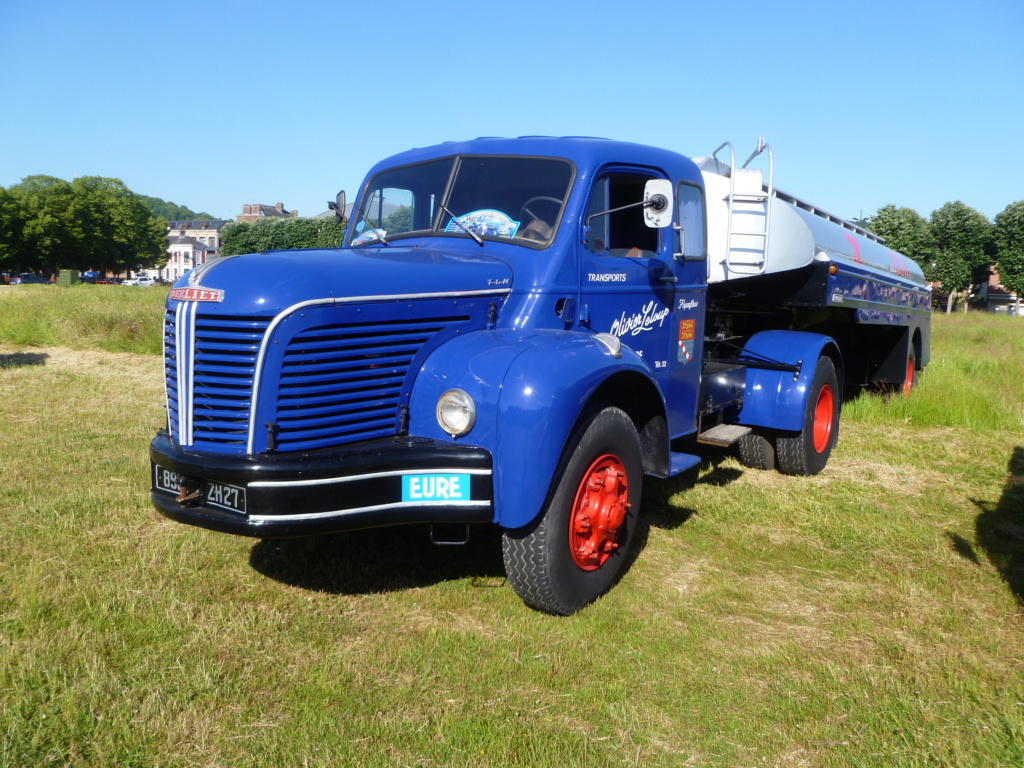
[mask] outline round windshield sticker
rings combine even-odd
[[[481,236],[512,238],[520,226],[520,222],[514,221],[507,215],[499,211],[491,209],[484,209],[465,214],[452,219],[445,228],[445,233],[455,233],[469,230]]]

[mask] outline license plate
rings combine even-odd
[[[215,481],[206,481],[203,486],[203,495],[207,505],[243,514],[246,514],[246,488]],[[154,489],[160,491],[178,495],[180,491],[179,475],[158,465],[154,465]]]
[[[206,483],[206,504],[242,514],[246,514],[246,493],[245,488],[212,481]]]
[[[153,465],[154,475],[154,490],[172,493],[178,495],[179,491],[178,474],[155,464]]]
[[[471,501],[471,495],[470,474],[414,474],[402,476],[402,502],[422,502]]]

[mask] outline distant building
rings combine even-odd
[[[221,244],[220,239],[220,231],[228,220],[197,220],[193,221],[168,221],[168,236],[175,234],[181,237],[192,237],[210,248],[218,250]]]
[[[243,204],[242,213],[235,217],[238,222],[254,222],[266,217],[279,218],[298,217],[298,210],[285,211],[283,202],[278,202],[273,206],[258,204]]]
[[[989,312],[1006,312],[1012,314],[1017,310],[1018,296],[1003,285],[998,270],[998,263],[990,267],[988,281],[975,287],[975,294],[980,304]]]
[[[228,222],[225,220],[197,220],[193,221],[168,221],[167,248],[168,263],[163,268],[144,270],[145,275],[173,283],[190,269],[201,264],[219,255],[221,243],[220,230]]]

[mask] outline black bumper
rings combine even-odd
[[[150,443],[152,501],[159,512],[176,521],[217,531],[262,538],[283,538],[418,522],[490,523],[493,519],[493,497],[490,453],[481,448],[434,441],[381,439],[336,450],[238,457],[187,451],[173,444],[163,432]]]

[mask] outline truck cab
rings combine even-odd
[[[414,522],[498,525],[510,584],[529,605],[550,613],[570,614],[598,598],[620,576],[634,544],[643,477],[671,477],[698,463],[697,443],[738,444],[744,464],[798,474],[821,472],[838,435],[844,356],[832,336],[809,329],[812,313],[795,310],[767,294],[748,301],[720,288],[710,307],[707,170],[674,151],[599,139],[528,137],[450,143],[398,154],[372,168],[354,200],[343,245],[335,249],[267,252],[224,258],[189,271],[170,292],[164,324],[168,424],[152,443],[153,502],[160,512],[182,523],[268,539]],[[811,302],[841,331],[849,307],[829,308],[833,274]],[[822,280],[820,259],[812,264],[813,280]]]

